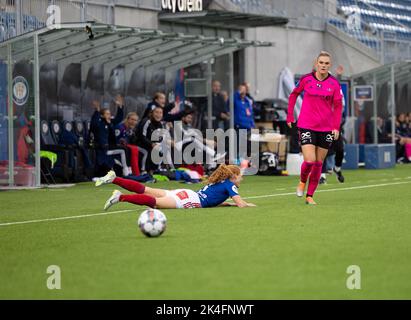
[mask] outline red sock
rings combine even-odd
[[[123,202],[127,202],[138,205],[146,205],[152,208],[155,208],[156,204],[156,200],[153,196],[141,194],[136,194],[132,195],[121,195],[120,197],[120,201]]]
[[[301,169],[301,173],[300,178],[301,182],[306,183],[308,179],[308,177],[310,173],[311,172],[315,162],[308,162],[304,161],[302,164]]]
[[[130,162],[133,175],[139,176],[140,174],[138,159],[139,155],[139,150],[137,146],[128,144],[127,147],[129,148],[130,152]]]
[[[315,161],[311,171],[307,193],[307,197],[312,197],[314,194],[319,183],[319,182],[321,175],[322,167],[323,163],[318,161],[316,163]]]
[[[113,180],[113,183],[129,191],[134,192],[139,194],[143,194],[145,190],[145,186],[139,182],[130,179],[126,179],[117,177]]]

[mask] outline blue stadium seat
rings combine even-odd
[[[41,123],[40,133],[41,143],[41,150],[49,151],[53,152],[57,154],[57,162],[55,166],[52,171],[54,176],[62,178],[65,182],[69,182],[71,178],[72,174],[72,169],[69,164],[70,155],[68,150],[63,147],[59,146],[58,142],[55,138],[55,134],[53,137],[52,131],[48,122],[43,120]]]
[[[329,23],[333,25],[354,37],[359,41],[371,48],[376,50],[380,48],[379,32],[383,32],[385,37],[404,41],[411,41],[411,32],[402,26],[406,26],[411,29],[411,1],[403,0],[392,1],[378,0],[371,3],[360,0],[337,0],[338,7],[347,15],[353,11],[350,7],[356,7],[360,9],[360,14],[362,22],[362,30],[348,30],[346,22],[343,16],[339,19],[330,19]],[[370,33],[375,36],[378,38],[371,38]]]
[[[0,42],[16,36],[17,35],[16,14],[15,12],[8,12],[0,11]],[[37,17],[23,14],[22,20],[23,32],[29,32],[43,27],[46,25],[45,22],[40,21]]]

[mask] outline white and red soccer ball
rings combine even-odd
[[[157,237],[164,233],[166,229],[167,219],[165,215],[162,211],[155,209],[150,208],[141,213],[137,223],[142,233],[148,237]]]

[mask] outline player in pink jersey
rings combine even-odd
[[[329,73],[331,66],[331,56],[328,52],[322,51],[315,60],[315,70],[311,73],[303,76],[296,87],[290,95],[288,107],[287,123],[290,128],[295,121],[293,114],[296,101],[299,95],[304,92],[303,102],[297,124],[299,132],[299,140],[304,158],[304,161],[301,168],[301,175],[300,182],[297,188],[297,196],[302,197],[304,193],[307,181],[309,177],[308,187],[306,197],[306,203],[312,205],[317,203],[312,199],[319,182],[323,162],[334,139],[338,139],[342,112],[342,97],[341,88],[338,80]]]

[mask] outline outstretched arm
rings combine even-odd
[[[241,198],[241,196],[237,195],[235,196],[232,197],[232,198],[234,202],[234,206],[236,206],[240,208],[247,207],[254,207],[257,205],[250,203],[248,203]]]
[[[91,124],[93,125],[98,124],[98,122],[100,118],[100,102],[96,100],[93,100],[92,102],[92,106],[95,111],[94,112],[91,119]]]
[[[116,116],[113,120],[113,124],[116,125],[118,125],[124,118],[124,99],[122,96],[118,95],[117,94],[115,101],[115,103],[117,107],[117,112]]]
[[[224,202],[219,205],[218,206],[222,207],[237,206],[235,203],[225,202]]]

